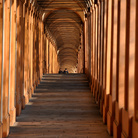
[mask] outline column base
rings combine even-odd
[[[34,82],[33,87],[34,91],[36,88],[36,84]]]
[[[10,115],[8,113],[7,116],[3,118],[3,137],[7,137],[9,135],[10,125]]]
[[[95,96],[95,100],[98,105],[98,103],[99,91],[99,84],[96,80],[96,89],[95,93],[96,91]]]
[[[27,92],[25,95],[25,105],[28,104],[29,100],[29,94]]]
[[[34,93],[34,87],[32,85],[31,92],[33,95]]]
[[[21,113],[21,101],[18,101],[17,105],[16,103],[16,114],[18,117]]]
[[[91,91],[93,95],[94,91],[93,93],[94,82],[94,79],[92,79]]]
[[[41,79],[39,77],[38,80],[38,86],[40,83]]]
[[[109,95],[109,110],[107,114],[107,129],[110,135],[114,134],[113,133],[113,122],[115,118],[115,101],[114,103],[112,95]]]
[[[103,108],[103,120],[104,124],[107,124],[107,115],[108,109],[105,105],[104,103]]]
[[[100,112],[102,116],[103,114],[103,106],[104,102],[103,99],[100,99]]]
[[[122,110],[122,129],[121,138],[127,138],[132,137],[132,118],[129,117],[129,115],[128,111],[127,111],[123,109]]]
[[[120,124],[119,126],[119,123],[115,120],[113,123],[113,137],[116,138],[121,138],[121,133],[122,129]]]
[[[26,108],[25,107],[25,96],[23,94],[22,99],[22,109]]]
[[[38,87],[38,81],[36,81],[36,87]]]
[[[112,115],[110,111],[108,111],[107,116],[107,129],[109,134],[112,135],[113,133],[113,119]]]
[[[113,123],[113,137],[116,138],[121,138],[122,126],[122,107],[120,110],[119,105],[117,101],[115,101],[115,119]]]
[[[16,120],[16,108],[14,106],[10,111],[10,126],[13,126]]]
[[[103,88],[102,87],[99,83],[98,86],[99,90],[98,97],[98,105],[100,109],[100,101],[102,97]]]
[[[96,81],[94,79],[93,84],[93,96],[95,99],[95,93]]]
[[[134,138],[138,138],[138,123],[133,117],[132,128],[132,137]]]
[[[29,100],[32,96],[32,91],[31,87],[28,91],[29,95]]]
[[[3,126],[1,122],[0,124],[0,138],[2,138],[3,128]]]

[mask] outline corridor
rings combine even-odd
[[[18,118],[17,116],[17,120],[15,124],[11,129],[10,134],[8,138],[111,138],[108,133],[105,126],[102,121],[102,117],[100,114],[98,106],[95,102],[89,87],[88,82],[86,75],[82,74],[75,74],[63,75],[55,74],[53,75],[44,75],[40,83],[36,89],[30,101],[26,106],[26,107]]]
[[[19,138],[24,137],[28,138],[33,137],[84,137],[97,138],[113,136],[113,138],[138,138],[138,0],[0,0],[0,138],[15,137]],[[70,75],[59,75],[59,70],[64,71],[66,67]]]

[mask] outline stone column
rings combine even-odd
[[[100,98],[101,94],[100,91],[101,93],[100,88],[100,80],[101,82],[100,77],[100,72],[102,68],[100,66],[101,56],[101,52],[100,54],[101,50],[101,3],[102,2],[98,1],[97,6],[97,34],[98,32],[97,37],[97,65],[98,63],[97,68],[98,73],[97,82],[97,93],[96,91],[97,95],[96,93],[97,97],[96,95],[96,100],[98,104],[99,107],[100,105]]]
[[[50,50],[51,56],[50,55],[51,60],[50,58],[51,71],[51,75],[53,72],[53,45],[51,41],[51,46]]]
[[[3,40],[2,42],[3,36],[3,31],[0,31],[0,104],[1,106],[2,104],[2,93],[1,89],[2,85],[1,87],[2,73],[2,52],[3,42],[2,44]],[[0,30],[3,30],[3,0],[0,0]],[[2,112],[3,114],[1,107],[0,105],[0,107],[0,138],[2,138],[2,118],[1,120],[2,116]]]
[[[28,7],[28,35],[29,33],[28,38],[28,57],[27,55],[28,61],[28,91],[27,89],[29,96],[28,94],[29,98],[29,100],[32,96],[32,87],[31,82],[32,76],[31,75],[31,71],[32,61],[31,63],[32,55],[32,32],[31,28],[32,18],[31,20],[32,16],[31,9],[31,5],[29,2]]]
[[[44,26],[43,25],[42,18],[40,18],[41,22],[40,20],[41,24],[41,67],[40,80],[42,78],[43,74],[43,70],[44,56]],[[41,15],[40,14],[40,16],[41,16]]]
[[[16,115],[15,100],[15,53],[16,37],[16,0],[12,0],[11,5],[11,14],[12,12],[11,25],[12,26],[11,29],[11,51],[10,55],[11,53],[10,61],[11,59],[10,74],[10,106],[9,104],[10,108],[10,125],[12,126],[14,123],[16,119]]]
[[[6,0],[4,3],[4,34],[3,38],[4,37],[3,41],[4,41],[3,43],[4,47],[3,52],[4,50],[3,57],[3,84],[2,82],[3,87],[2,92],[3,90],[3,137],[7,137],[9,133],[10,117],[8,111],[8,101],[9,97],[8,99],[9,94],[8,96],[9,80],[9,52],[10,36],[10,0]]]
[[[100,104],[99,102],[100,108],[100,113],[103,114],[103,108],[104,98],[103,83],[103,76],[104,62],[104,2],[105,1],[101,0],[100,13],[101,22],[100,25],[101,26],[100,29],[101,27],[100,32],[100,42],[101,40],[100,45],[100,49],[101,47],[100,53],[101,57],[100,55],[101,58],[100,63],[100,89],[99,87],[100,94],[100,98],[99,96],[100,100]]]
[[[95,80],[94,93],[95,101],[97,101],[98,95],[98,7],[95,3],[94,7],[95,5]]]
[[[84,25],[85,31],[84,29],[85,33],[84,31],[85,41],[85,73],[87,76],[88,78],[88,16],[86,12],[85,17],[85,21]]]
[[[49,59],[48,61],[49,54],[48,45],[49,41],[48,43],[48,38],[46,36],[46,74],[48,74],[49,70],[48,69],[49,61],[48,63]]]
[[[108,38],[107,43],[107,73],[106,92],[107,96],[109,93],[109,105],[107,105],[107,107],[109,106],[109,109],[107,115],[107,126],[109,134],[112,135],[113,133],[113,127],[114,111],[114,103],[115,99],[113,95],[112,97],[112,74],[113,70],[112,72],[113,66],[113,27],[114,29],[113,23],[114,9],[113,5],[113,1],[108,1],[108,36],[107,40]]]
[[[48,65],[49,69],[48,67],[49,72],[47,73],[51,74],[51,42],[49,42],[49,47],[48,51],[49,55],[48,53],[49,62],[48,60],[49,63]]]
[[[116,98],[117,86],[116,81],[117,83],[117,73],[118,75],[117,68],[117,61],[118,49],[119,41],[118,36],[119,32],[118,29],[119,31],[118,20],[118,1],[114,1],[113,5],[111,6],[113,7],[112,11],[113,9],[112,13],[113,19],[112,17],[113,25],[113,41],[111,42],[113,46],[113,52],[112,67],[112,72],[111,76],[112,74],[111,94],[109,97],[109,110],[107,116],[108,120],[107,118],[108,125],[107,128],[108,126],[108,131],[111,135],[113,132],[113,122],[115,118],[115,102]]]
[[[98,39],[99,37],[98,42],[98,49],[99,49],[98,51],[99,55],[98,53],[99,64],[98,62],[99,70],[98,68],[99,72],[99,75],[98,80],[99,78],[98,89],[98,106],[99,104],[101,115],[103,111],[102,109],[103,105],[103,51],[104,53],[103,49],[103,45],[104,47],[103,42],[103,20],[104,22],[103,18],[104,19],[103,15],[104,17],[103,12],[103,4],[104,4],[103,0],[102,0],[98,2],[99,16],[99,24],[98,22],[99,26],[99,33],[98,37],[99,35]]]
[[[22,1],[17,1],[17,59],[16,74],[16,114],[17,116],[20,115],[21,111],[21,80],[22,82],[21,77],[21,72],[22,74],[21,69],[21,4],[20,2]]]
[[[24,91],[25,99],[25,103],[26,105],[29,101],[29,99],[28,95],[29,97],[28,92],[28,82],[29,84],[28,79],[28,74],[29,76],[28,71],[28,54],[29,56],[28,49],[28,41],[29,43],[28,36],[28,31],[29,27],[28,16],[28,4],[26,1],[25,6],[25,35],[24,33],[25,37],[24,54]]]
[[[137,17],[138,13],[138,1],[136,0],[132,0],[131,2],[131,6],[133,6],[133,10],[131,10],[131,19],[133,22],[131,22],[131,24],[133,23],[134,26],[134,21],[132,19],[135,18],[136,18],[136,20],[135,29],[133,25],[132,29],[134,29],[136,31],[135,36],[134,38],[136,39],[132,41],[135,42],[134,47],[135,45],[135,54],[134,59],[135,57],[135,63],[134,61],[135,66],[134,70],[135,70],[134,87],[134,112],[133,125],[132,136],[134,137],[138,137],[138,130],[137,132],[138,128],[138,101],[137,103],[138,95],[138,91],[137,93],[138,87],[138,71],[137,73],[138,67],[138,15]],[[135,9],[134,13],[132,11]],[[131,39],[131,40],[133,39],[133,35]],[[136,16],[133,15],[135,14]],[[134,7],[135,5],[135,8]],[[134,50],[133,51],[134,53]]]
[[[121,13],[120,16],[120,21],[119,26],[120,24],[119,35],[119,53],[118,57],[119,55],[118,66],[119,67],[118,70],[119,74],[118,83],[118,88],[117,101],[119,101],[115,103],[115,115],[114,132],[112,133],[115,133],[117,137],[121,137],[122,120],[122,110],[125,106],[125,59],[126,43],[126,5],[127,1],[125,0],[121,0],[119,4],[119,12]]]
[[[95,6],[93,5],[92,9],[93,15],[92,13],[93,16],[92,21],[93,19],[92,23],[93,21],[93,28],[92,26],[93,30],[92,28],[93,33],[92,37],[93,37],[92,41],[93,40],[92,42],[93,46],[92,51],[93,49],[93,55],[92,53],[93,57],[93,74],[92,72],[93,76],[92,91],[94,97],[95,95],[95,78],[96,80],[95,75],[95,46],[96,48],[95,42],[96,38],[95,40],[96,37],[95,36],[96,26],[95,28],[96,24],[96,20],[95,11]]]
[[[21,108],[24,109],[25,107],[25,103],[24,88],[24,44],[25,38],[24,40],[25,35],[24,37],[25,32],[24,27],[25,29],[25,22],[24,18],[25,14],[24,7],[24,0],[21,0],[19,4],[20,4],[20,21],[21,31],[20,36],[21,50],[20,55],[21,53],[20,57],[20,61],[21,65],[20,70],[20,87],[21,101]]]
[[[34,91],[33,82],[33,67],[34,69],[33,65],[34,67],[33,62],[33,56],[34,52],[33,54],[34,49],[33,44],[34,46],[33,42],[34,43],[33,37],[34,38],[33,26],[34,20],[33,21],[34,16],[33,18],[34,14],[34,11],[32,5],[31,6],[31,11],[30,24],[31,38],[30,36],[31,41],[30,46],[30,52],[31,50],[30,57],[31,59],[30,60],[31,64],[30,62],[30,71],[31,69],[30,74],[31,79],[30,82],[31,80],[30,84],[31,90],[31,95],[32,95]]]
[[[53,45],[53,51],[52,49],[53,53],[52,59],[53,57],[52,63],[53,61],[52,66],[52,73],[54,73],[54,62],[55,50],[54,44],[51,45]]]
[[[93,74],[93,67],[94,69],[93,62],[93,49],[94,51],[93,46],[93,34],[94,36],[93,32],[94,28],[93,27],[94,22],[93,19],[93,5],[90,10],[91,14],[91,87],[90,85],[92,93],[93,91],[93,81],[94,83]]]
[[[84,55],[83,42],[83,31],[81,31],[80,34],[80,45],[78,49],[78,60],[77,73],[83,73],[84,65]]]
[[[36,87],[36,14],[34,8],[33,10],[33,84],[34,90]]]
[[[91,86],[91,16],[90,7],[88,8],[87,17],[87,23],[88,21],[87,25],[88,29],[87,32],[88,30],[87,34],[88,40],[87,38],[88,42],[87,53],[88,62],[87,63],[87,68],[88,72],[87,73],[88,77],[87,75],[89,82],[89,86]]]
[[[36,39],[37,39],[36,43],[37,41],[36,46],[36,62],[37,60],[36,65],[36,77],[37,75],[36,80],[38,86],[39,80],[40,72],[39,68],[40,70],[40,57],[39,53],[40,53],[39,49],[40,45],[39,46],[40,37],[40,33],[39,26],[40,28],[39,23],[39,14],[37,11],[36,23],[37,21],[37,25],[36,29],[37,27],[36,34]]]
[[[35,45],[35,55],[36,53],[35,62],[36,67],[35,72],[35,78],[36,76],[35,80],[36,85],[37,87],[37,79],[38,65],[38,35],[37,37],[38,29],[38,22],[37,11],[36,13],[36,18],[35,31],[36,42]]]
[[[129,1],[131,0],[127,0],[126,3],[126,37],[125,58],[125,76],[124,97],[124,109],[122,111],[122,130],[121,137],[126,137],[124,136],[131,137],[132,137],[132,120],[131,118],[134,114],[134,79],[134,71],[135,63],[134,65],[135,49],[135,25],[136,21],[135,6],[136,2],[135,0]]]
[[[108,102],[107,103],[108,99],[106,92],[106,90],[107,80],[106,82],[107,78],[107,38],[108,34],[107,36],[108,32],[108,0],[105,0],[104,3],[104,12],[105,10],[104,15],[104,63],[103,76],[104,80],[103,81],[103,87],[104,97],[103,112],[103,122],[105,123],[107,122],[107,118],[108,104],[107,106]]]
[[[120,1],[118,0],[114,2],[114,25],[115,23],[114,31],[114,35],[115,35],[116,32],[116,36],[114,36],[114,40],[113,45],[113,72],[114,78],[113,76],[113,81],[112,86],[113,84],[112,91],[113,94],[112,95],[114,96],[116,101],[115,102],[115,118],[113,124],[113,134],[115,138],[121,137],[120,132],[121,134],[121,127],[118,120],[119,120],[118,114],[119,110],[118,106],[118,102],[119,86],[119,54],[120,50],[119,46],[120,40]],[[116,20],[117,24],[116,26],[115,22]],[[115,66],[117,67],[115,68],[114,68]],[[117,39],[116,37],[117,35]],[[116,56],[115,54],[116,52]],[[115,75],[116,73],[116,77]],[[115,63],[116,61],[116,64]]]
[[[44,34],[43,39],[43,74],[46,74],[46,34],[44,32],[43,36]]]

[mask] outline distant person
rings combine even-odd
[[[60,67],[59,72],[59,74],[62,74],[63,73]]]
[[[65,74],[68,74],[68,71],[66,67],[63,73]]]

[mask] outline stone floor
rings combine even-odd
[[[106,125],[103,124],[102,120],[102,116],[100,115],[98,106],[95,103],[89,88],[88,86],[88,82],[84,74],[73,74],[65,75],[63,74],[59,75],[56,74],[52,75],[44,75],[42,81],[36,89],[30,101],[26,106],[25,110],[22,111],[21,116],[17,117],[17,121],[13,127],[11,127],[10,132],[9,138],[112,138],[107,132]]]

